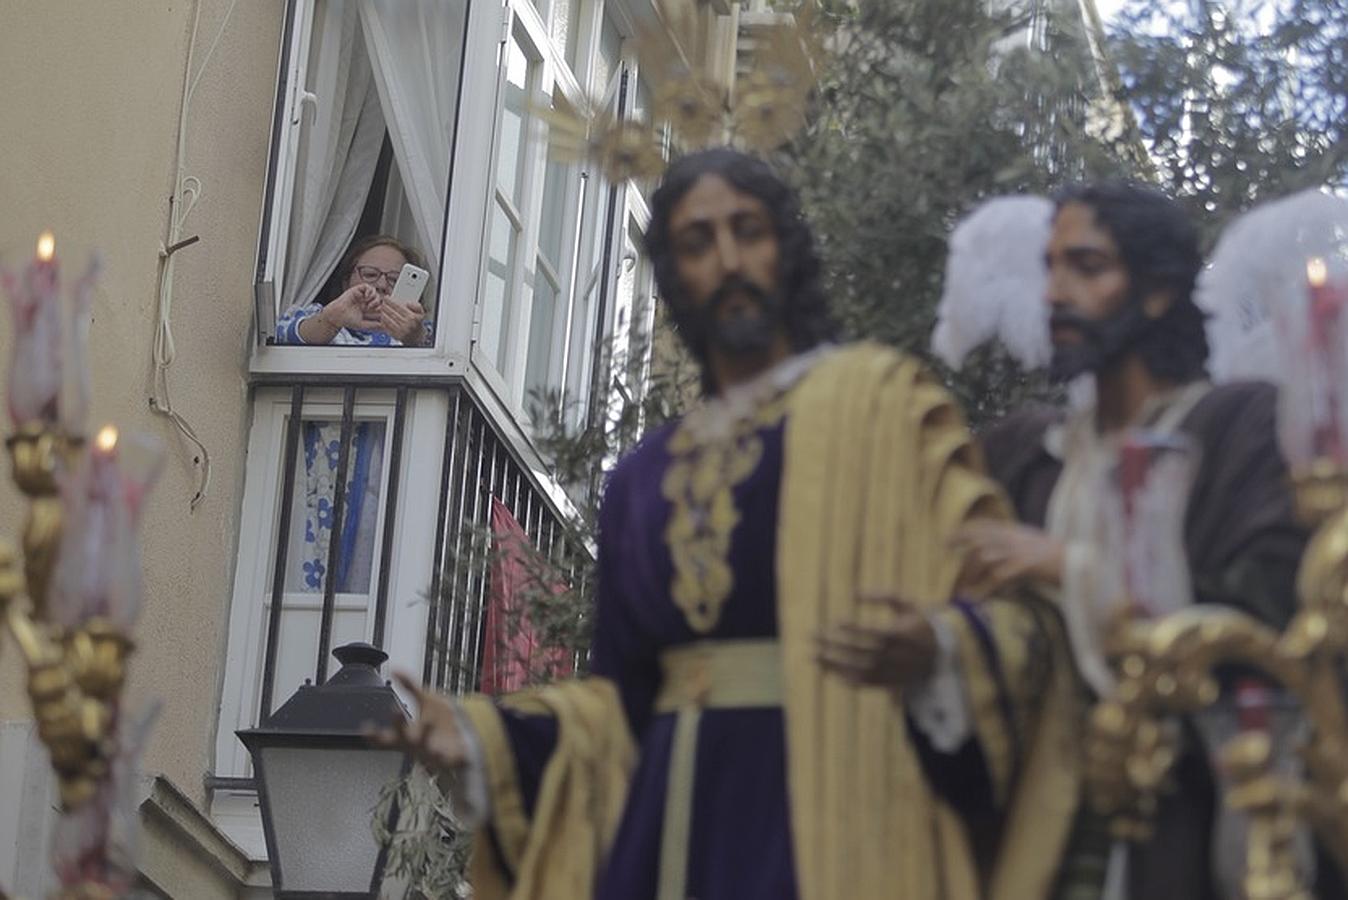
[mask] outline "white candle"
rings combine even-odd
[[[98,433],[82,466],[67,474],[63,489],[63,534],[49,607],[54,621],[70,629],[96,617],[108,620],[121,629],[130,630],[140,607],[139,563],[133,521],[127,500],[126,482],[120,470],[117,429],[109,424]]]
[[[13,317],[13,345],[11,349],[7,398],[9,414],[15,429],[34,423],[56,423],[59,419],[61,384],[61,323],[59,293],[59,264],[55,251],[55,238],[49,230],[39,237],[36,256],[20,281],[5,273],[4,282],[10,300]]]

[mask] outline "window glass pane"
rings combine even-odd
[[[301,452],[296,464],[294,497],[287,557],[286,592],[323,593],[329,578],[335,577],[337,594],[366,594],[370,593],[383,479],[385,423],[381,420],[356,422],[349,451],[343,522],[339,533],[335,528],[335,486],[340,448],[340,420],[307,420],[301,428]],[[332,543],[337,543],[336,572],[328,572]]]
[[[503,367],[504,345],[503,336],[508,319],[507,302],[512,294],[512,281],[518,235],[511,220],[498,200],[493,206],[493,216],[491,228],[486,282],[483,300],[479,344],[480,348],[500,371]]]
[[[695,47],[691,48],[696,64],[699,68],[707,63],[710,29],[712,24],[714,13],[709,4],[699,4],[695,17],[696,26],[694,32]]]
[[[556,269],[560,270],[565,233],[569,230],[565,227],[568,165],[550,157],[547,163],[539,229],[539,251]]]
[[[577,40],[579,31],[579,10],[581,0],[553,0],[551,26],[550,32],[554,42],[563,49],[565,58],[574,71],[575,65]]]
[[[558,309],[561,294],[548,273],[545,263],[540,257],[535,274],[527,361],[526,366],[524,404],[527,412],[543,400],[548,388],[552,387],[550,380],[552,357],[556,329],[564,317]]]
[[[566,420],[570,428],[580,428],[589,402],[589,380],[596,348],[594,340],[595,324],[593,320],[598,294],[598,272],[594,277],[588,279],[578,292],[571,315],[570,349],[568,354],[565,387],[567,396]]]
[[[612,187],[602,178],[591,178],[587,186],[582,221],[597,224],[585,227],[581,243],[574,298],[569,299],[570,311],[569,315],[570,329],[564,383],[568,398],[568,424],[574,428],[581,422],[589,399],[589,380],[596,348],[595,340],[597,303],[604,267],[601,263],[605,247],[604,219]]]
[[[539,227],[538,260],[533,286],[534,290],[530,320],[525,379],[525,402],[526,410],[539,399],[538,393],[553,386],[552,358],[562,337],[556,331],[563,326],[565,314],[557,308],[564,300],[560,286],[563,275],[563,255],[568,239],[574,232],[567,204],[568,183],[571,167],[550,157],[546,167]]]
[[[651,321],[653,309],[653,299],[651,293],[651,275],[649,262],[638,234],[633,233],[628,237],[631,241],[630,251],[636,256],[632,268],[631,308],[628,345],[629,371],[633,377],[630,387],[636,392],[641,389],[642,375],[651,337]]]
[[[645,78],[638,78],[634,100],[633,117],[639,121],[649,122],[652,114],[653,105],[652,92],[648,82]]]
[[[270,707],[273,711],[291,697],[298,688],[315,677],[322,615],[322,594],[290,594],[284,603],[278,633],[278,648],[275,677]],[[339,595],[334,611],[330,647],[338,647],[354,641],[369,641],[371,636],[367,629],[369,618],[364,598],[359,598],[355,603]],[[334,671],[335,661],[329,657],[329,675]],[[265,626],[259,640],[265,638]]]
[[[528,93],[533,68],[518,35],[512,35],[506,58],[506,77],[504,109],[502,114],[500,142],[498,156],[497,183],[501,189],[516,205],[520,207],[524,173],[523,158],[527,137]]]
[[[612,341],[612,348],[614,355],[614,374],[621,380],[625,380],[625,372],[628,365],[627,353],[635,294],[637,272],[638,254],[629,234],[624,241],[623,254],[618,269],[618,275],[614,293],[614,311]]]
[[[605,15],[602,23],[599,52],[595,62],[595,86],[597,90],[603,90],[607,88],[621,60],[622,37],[615,23],[609,16]]]

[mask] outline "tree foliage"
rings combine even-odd
[[[375,841],[386,850],[386,881],[381,896],[387,896],[400,889],[405,900],[459,900],[472,896],[466,873],[471,847],[471,834],[459,826],[447,799],[433,777],[419,765],[385,786],[371,816],[371,825]],[[398,813],[390,828],[390,814],[396,807]]]
[[[954,222],[984,198],[1012,192],[1044,192],[1061,183],[1119,167],[1110,144],[1088,127],[1102,98],[1079,15],[1056,15],[1048,4],[1026,3],[992,10],[983,0],[918,0],[914,2],[872,2],[833,14],[838,32],[822,75],[819,108],[804,135],[788,148],[783,160],[819,239],[828,268],[828,289],[849,335],[874,337],[925,357],[943,280],[947,239]],[[1041,379],[1023,374],[1006,355],[991,347],[960,373],[944,373],[975,423],[996,417],[1043,386]]]
[[[1341,0],[1236,0],[1179,4],[1132,0],[1112,28],[1108,47],[1121,75],[1120,96],[1135,112],[1161,187],[1186,203],[1210,241],[1233,216],[1255,204],[1309,187],[1348,188],[1348,5]]]

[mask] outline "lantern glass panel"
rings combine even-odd
[[[368,892],[379,851],[370,826],[382,789],[399,775],[405,757],[399,752],[355,747],[339,749],[288,746],[262,748],[260,758],[282,880],[281,889],[287,892]]]

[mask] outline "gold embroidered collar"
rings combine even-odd
[[[673,508],[665,534],[674,567],[673,598],[695,633],[706,634],[716,627],[723,605],[733,591],[734,577],[729,561],[731,537],[741,517],[733,499],[733,490],[754,472],[762,458],[761,430],[779,422],[785,414],[787,392],[831,349],[826,346],[789,358],[751,381],[734,387],[687,413],[667,442],[672,459],[662,482],[662,492]]]

